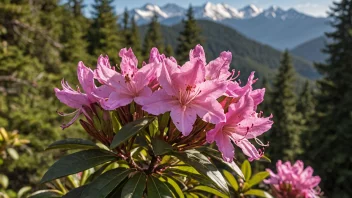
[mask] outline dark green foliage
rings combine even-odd
[[[309,82],[307,81],[304,86],[302,91],[299,97],[297,107],[297,111],[301,113],[302,117],[301,124],[302,122],[302,143],[305,150],[308,150],[310,144],[313,137],[313,131],[316,130],[316,126],[314,122],[316,114],[315,115],[315,110],[316,102],[313,97],[313,91],[311,87]]]
[[[183,25],[184,25],[183,29],[180,33],[178,39],[178,44],[176,52],[178,61],[182,64],[188,60],[189,58],[189,53],[190,49],[194,48],[197,44],[201,44],[200,34],[200,30],[195,19],[193,15],[193,10],[192,6],[190,6],[187,12],[186,16],[186,20],[183,21]]]
[[[148,60],[149,58],[149,53],[151,49],[151,48],[155,47],[158,48],[159,51],[162,52],[164,47],[163,36],[160,29],[160,24],[159,24],[157,15],[155,14],[152,19],[152,20],[148,26],[148,29],[144,37],[143,48],[142,54],[143,56],[143,60]]]
[[[272,100],[271,105],[272,112],[274,116],[273,119],[274,123],[272,130],[268,133],[270,133],[270,146],[268,150],[271,160],[276,161],[280,159],[294,161],[292,160],[296,160],[296,156],[302,153],[301,141],[300,114],[296,111],[297,99],[294,91],[295,73],[288,51],[285,51],[282,58],[278,73],[274,82],[274,89],[271,95]]]
[[[319,126],[314,132],[314,134],[319,134],[312,139],[310,158],[315,166],[314,166],[324,182],[322,187],[329,197],[350,197],[352,190],[349,184],[352,179],[352,173],[351,168],[352,160],[352,156],[349,152],[352,138],[352,81],[352,19],[352,0],[342,0],[334,3],[329,15],[332,19],[332,25],[336,31],[325,34],[331,42],[326,47],[325,52],[329,56],[325,64],[316,64],[318,70],[323,74],[324,78],[318,81],[319,92],[316,97],[317,101],[317,123]]]
[[[168,57],[173,56],[174,56],[174,51],[171,45],[167,44],[169,45],[166,45],[164,54]]]
[[[139,32],[138,27],[134,19],[134,17],[131,17],[129,25],[129,16],[127,10],[124,12],[123,25],[124,29],[123,30],[124,38],[123,47],[130,48],[132,48],[134,53],[139,60],[142,60],[141,53],[141,45],[140,36]]]
[[[119,49],[121,48],[121,44],[123,36],[119,31],[119,28],[117,22],[117,16],[114,11],[113,0],[95,0],[95,2],[93,5],[93,9],[92,16],[93,20],[88,36],[88,40],[90,43],[89,48],[89,52],[96,57],[101,54],[105,54],[109,55],[110,60],[114,65],[118,62],[118,58],[117,54]]]

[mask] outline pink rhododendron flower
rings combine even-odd
[[[321,180],[319,176],[313,176],[313,169],[310,167],[304,168],[303,162],[299,160],[292,166],[290,162],[283,163],[280,159],[276,164],[277,170],[277,175],[269,169],[266,170],[270,173],[270,178],[264,181],[266,183],[272,185],[274,193],[275,193],[276,197],[281,198],[287,198],[285,197],[294,198],[317,198],[321,191],[317,187]]]
[[[239,147],[241,148],[245,155],[249,156],[249,160],[253,160],[261,158],[262,152],[257,150],[255,146],[249,142],[249,139],[256,139],[256,137],[269,130],[274,122],[269,119],[272,117],[263,118],[258,115],[254,110],[255,104],[250,92],[247,92],[244,96],[240,98],[238,102],[230,105],[226,114],[226,122],[222,122],[216,125],[214,129],[210,130],[207,134],[207,140],[210,144],[215,141],[220,151],[222,152],[224,160],[231,162],[234,156],[234,148],[231,142],[232,141]],[[258,139],[258,141],[262,146],[262,144]]]
[[[121,49],[119,55],[122,59],[120,66],[121,70],[121,73],[117,72],[110,65],[108,57],[100,56],[98,60],[97,68],[95,71],[96,77],[98,81],[108,86],[113,90],[110,95],[106,98],[100,100],[100,103],[103,108],[107,110],[112,110],[122,106],[124,106],[134,101],[138,104],[141,104],[144,99],[150,97],[153,91],[147,86],[154,76],[159,63],[155,62],[145,65],[141,69],[137,69],[138,61],[133,53],[132,49],[127,50],[126,48]]]
[[[108,87],[104,86],[97,88],[94,83],[94,76],[93,71],[85,66],[82,61],[78,63],[77,71],[78,79],[82,88],[85,93],[82,93],[78,87],[76,92],[66,81],[62,80],[61,84],[63,89],[61,90],[57,88],[54,89],[55,93],[57,97],[60,101],[68,106],[77,110],[70,114],[76,114],[73,118],[69,123],[62,125],[63,130],[74,123],[74,122],[82,112],[84,113],[83,109],[83,105],[89,106],[92,103],[96,102],[99,99],[95,96],[97,94],[102,96],[107,95],[112,91]],[[60,114],[63,115],[71,115],[69,114]]]
[[[158,80],[162,88],[154,93],[151,97],[146,99],[143,104],[143,109],[149,113],[157,115],[170,111],[170,115],[177,129],[183,133],[183,135],[187,135],[192,131],[192,127],[197,117],[197,115],[207,122],[213,123],[215,124],[225,120],[225,116],[221,105],[217,100],[225,91],[226,86],[224,84],[213,81],[205,81],[205,67],[204,62],[199,58],[197,58],[187,62],[180,68],[177,63],[170,59],[164,60]]]

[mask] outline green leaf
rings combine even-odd
[[[271,163],[270,157],[269,159],[268,157],[264,155],[258,160],[261,161],[267,162]]]
[[[122,190],[122,196],[120,197],[127,198],[139,198],[143,197],[143,193],[146,185],[146,176],[144,173],[140,172],[138,172],[138,173],[132,176],[125,185]]]
[[[152,122],[155,118],[156,117],[147,117],[131,122],[130,122],[124,126],[118,131],[114,137],[112,142],[110,146],[111,150],[115,148],[126,141],[133,136],[139,133],[140,132]]]
[[[18,198],[22,198],[24,195],[30,191],[31,191],[32,188],[29,186],[24,186],[26,187],[22,187],[18,192],[17,196]]]
[[[8,186],[9,182],[9,180],[7,176],[3,174],[0,174],[0,184],[5,190]]]
[[[170,190],[167,186],[167,185],[162,182],[157,178],[153,176],[148,176],[147,185],[147,197],[150,198],[172,198],[173,196]]]
[[[68,139],[60,140],[55,142],[48,146],[49,147],[45,150],[56,149],[90,149],[99,148],[96,144],[89,140],[87,140],[76,138],[70,138]]]
[[[29,198],[57,198],[62,197],[62,193],[59,191],[58,190],[54,190],[50,189],[51,190],[43,190],[37,191],[29,196]]]
[[[45,174],[42,179],[40,183],[44,183],[52,180],[82,171],[110,161],[116,160],[116,156],[112,153],[105,150],[97,149],[93,149],[91,150],[86,150],[77,152],[63,157],[53,164]]]
[[[229,194],[229,190],[226,181],[220,172],[212,163],[209,159],[198,151],[194,150],[188,150],[184,152],[175,153],[177,152],[171,153],[185,163],[191,166],[196,169],[199,173],[204,175],[208,177],[213,183],[219,187],[221,191],[227,194]]]
[[[175,182],[172,178],[168,177],[164,177],[162,178],[164,182],[164,179],[166,183],[170,185],[168,186],[173,188],[169,189],[171,190],[175,193],[174,194],[178,195],[179,198],[184,198],[184,194],[183,194],[182,190],[177,183],[178,182]]]
[[[197,186],[193,188],[192,191],[195,190],[197,190],[207,192],[218,196],[222,198],[228,198],[228,195],[226,195],[220,192],[213,188],[206,186]]]
[[[61,198],[79,198],[81,197],[83,192],[88,186],[89,185],[83,185],[85,186],[81,186],[70,191]]]
[[[261,171],[263,172],[260,172],[256,174],[248,181],[249,187],[249,188],[261,182],[267,177],[269,176],[269,172],[265,171]]]
[[[122,168],[117,168],[106,172],[100,176],[92,182],[87,186],[82,193],[81,197],[88,198],[96,198],[100,197],[103,198],[107,197],[121,182],[134,170]]]
[[[225,177],[235,191],[238,191],[239,187],[238,183],[235,177],[229,172],[225,170],[223,170],[223,173]]]
[[[13,160],[18,160],[19,159],[19,155],[17,151],[13,148],[7,148],[7,151],[10,156]]]
[[[252,189],[250,190],[245,192],[244,195],[253,195],[258,197],[269,198],[274,198],[267,192],[262,190],[256,189]]]
[[[162,155],[170,153],[173,149],[173,147],[163,140],[162,140],[158,138],[154,138],[151,143],[152,143],[153,150],[154,154],[158,156],[158,155]]]
[[[252,173],[251,166],[248,160],[245,160],[242,164],[241,169],[244,175],[245,182],[246,180],[247,182],[250,178]]]

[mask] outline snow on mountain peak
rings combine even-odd
[[[236,8],[224,3],[214,3],[208,2],[200,6],[193,7],[194,15],[195,19],[207,19],[215,21],[221,21],[227,19],[248,19],[256,17],[264,17],[270,19],[279,19],[283,20],[290,19],[302,19],[308,16],[293,9],[285,10],[277,6],[272,6],[264,10],[252,4],[250,4],[240,9],[236,9]],[[161,7],[157,5],[148,3],[143,6],[139,8],[136,8],[130,11],[130,16],[134,16],[135,19],[138,24],[143,24],[148,23],[155,13],[158,16],[160,21],[168,21],[167,24],[174,24],[182,20],[185,15],[187,9],[180,6],[174,3],[169,3]]]

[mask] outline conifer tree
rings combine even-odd
[[[137,25],[133,16],[131,18],[131,27],[129,41],[129,45],[133,50],[133,51],[138,59],[141,60],[142,60],[141,42],[139,30]]]
[[[164,43],[162,38],[162,34],[160,29],[160,25],[158,21],[158,17],[155,13],[154,15],[150,23],[149,23],[147,32],[145,36],[143,46],[143,50],[142,54],[143,56],[143,60],[148,60],[149,58],[149,53],[151,49],[151,48],[155,47],[157,48],[162,52],[164,47]]]
[[[180,34],[178,38],[178,45],[176,50],[176,54],[179,61],[182,63],[186,62],[189,58],[189,50],[193,48],[198,44],[201,44],[200,31],[200,30],[194,17],[193,10],[192,6],[190,6],[186,14],[186,20],[183,21],[184,27],[183,31]]]
[[[326,36],[331,40],[323,51],[329,55],[325,64],[317,64],[316,66],[324,77],[323,79],[318,81],[318,85],[319,91],[317,95],[317,123],[319,126],[314,133],[313,143],[311,145],[311,154],[309,157],[312,159],[316,169],[324,182],[322,187],[326,193],[328,197],[350,197],[352,190],[350,183],[352,179],[352,171],[351,167],[352,161],[352,156],[349,151],[351,150],[352,130],[352,59],[352,0],[342,0],[338,2],[334,2],[330,12],[331,24],[335,32],[327,33]]]
[[[117,55],[118,51],[121,47],[121,42],[122,38],[117,21],[117,16],[114,11],[114,7],[112,4],[114,0],[95,0],[95,2],[93,5],[93,11],[92,13],[93,21],[88,37],[90,43],[89,46],[89,51],[92,55],[97,56],[101,54],[105,54],[109,55],[110,60],[114,65],[117,63],[118,59]]]
[[[271,95],[272,100],[271,103],[271,107],[273,115],[274,124],[272,129],[270,133],[270,145],[268,153],[269,153],[271,159],[274,161],[281,159],[294,161],[297,155],[302,152],[301,143],[300,136],[301,138],[301,131],[299,122],[300,120],[300,116],[296,109],[297,101],[296,96],[294,92],[295,76],[295,71],[291,61],[290,55],[286,49],[283,55],[280,65],[279,70],[274,82],[273,87],[273,91]]]
[[[169,43],[167,46],[166,44],[165,50],[165,54],[167,57],[174,56],[174,52],[172,47]]]
[[[262,113],[266,116],[269,116],[272,112],[271,108],[271,104],[272,98],[271,100],[272,89],[270,84],[266,77],[263,77],[262,83],[262,87],[265,88],[265,96],[264,101],[259,105],[258,109],[264,112]]]
[[[315,107],[315,103],[309,81],[307,81],[304,85],[303,89],[299,97],[297,106],[297,110],[302,116],[301,122],[302,124],[302,145],[304,148],[304,150],[308,150],[308,148],[311,142],[311,140],[313,136],[313,130],[314,132],[316,126],[314,123]],[[302,155],[306,155],[305,153]]]

